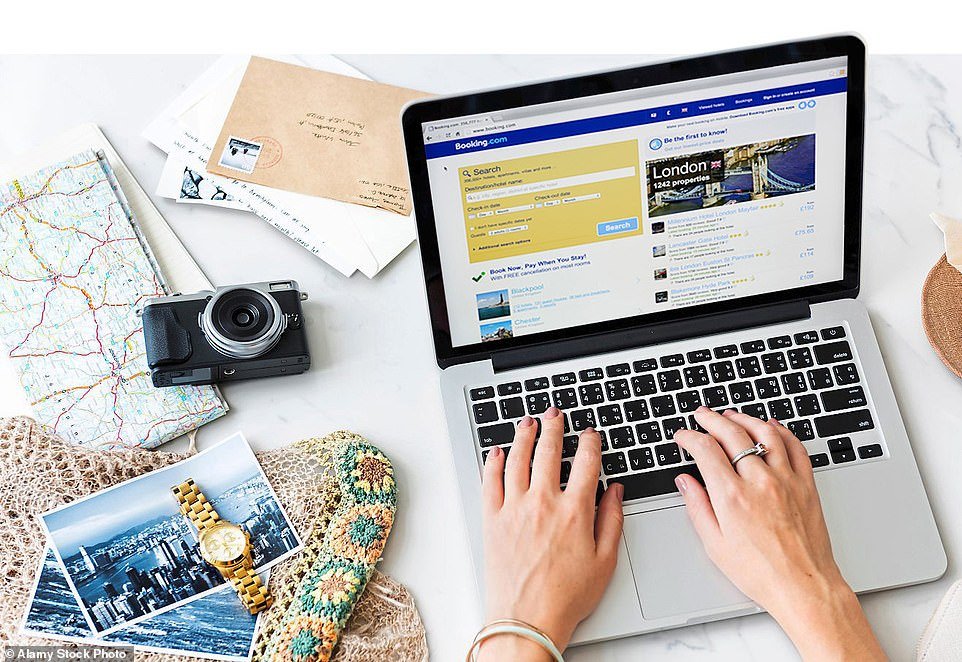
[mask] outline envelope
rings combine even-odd
[[[399,118],[402,107],[409,101],[427,96],[423,92],[386,85],[259,57],[252,56],[206,166],[208,172],[247,182],[309,195],[385,209],[406,215],[411,212],[411,200]]]

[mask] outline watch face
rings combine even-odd
[[[247,539],[242,529],[236,525],[231,523],[221,522],[205,530],[200,538],[201,555],[211,563],[224,563],[242,556],[247,546]]]

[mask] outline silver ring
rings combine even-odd
[[[754,455],[760,457],[766,455],[769,451],[768,447],[759,442],[752,447],[741,451],[734,456],[731,461],[731,465],[734,467],[738,462],[746,457]]]

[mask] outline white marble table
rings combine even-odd
[[[372,282],[359,275],[347,281],[252,215],[158,201],[157,205],[211,279],[219,284],[293,277],[311,294],[308,313],[315,364],[305,376],[231,385],[224,389],[233,412],[203,429],[199,438],[201,448],[240,428],[257,448],[268,448],[342,427],[360,432],[386,450],[397,466],[400,488],[399,517],[382,568],[411,588],[422,611],[434,660],[458,660],[479,624],[480,615],[441,408],[416,246],[411,248]],[[928,346],[919,319],[919,291],[926,272],[941,253],[939,232],[926,218],[933,208],[962,215],[962,82],[962,57],[873,57],[869,76],[862,296],[871,312],[950,559],[948,575],[939,582],[865,597],[862,602],[892,660],[909,660],[922,628],[948,584],[961,576],[958,563],[962,548],[962,383],[943,367]],[[206,56],[150,57],[0,58],[0,154],[15,153],[79,122],[97,121],[148,192],[154,189],[164,157],[139,135],[155,114],[214,59]],[[376,80],[442,93],[643,62],[646,57],[524,56],[349,56],[344,58]],[[569,660],[793,660],[794,648],[768,616],[760,615],[571,650]],[[9,375],[0,381],[0,415],[18,407]]]

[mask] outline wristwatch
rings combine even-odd
[[[272,598],[267,589],[254,571],[249,534],[239,526],[220,517],[194,482],[192,478],[188,478],[185,482],[171,488],[180,505],[181,512],[188,517],[198,530],[200,551],[202,558],[219,570],[224,577],[231,582],[242,602],[252,615],[271,607]]]

